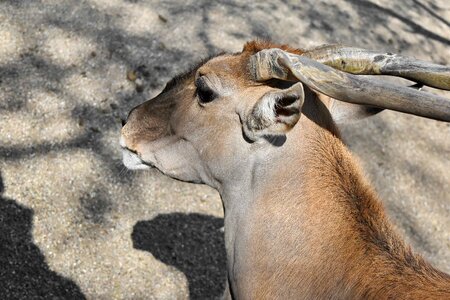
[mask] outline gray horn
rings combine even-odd
[[[425,117],[438,120],[450,122],[450,100],[440,96],[410,88],[392,84],[372,78],[368,78],[343,72],[319,62],[305,56],[292,54],[279,49],[273,49],[261,50],[250,58],[250,69],[256,81],[263,81],[275,78],[283,80],[299,81],[316,91],[336,99],[346,102],[370,105]],[[356,74],[371,74],[376,71],[360,71],[365,68],[360,66]],[[353,63],[353,69],[357,70],[357,63]],[[372,67],[366,67],[366,70],[376,70]],[[427,75],[423,75],[422,79],[431,78]],[[444,77],[443,84],[448,83]]]
[[[385,53],[356,48],[348,47],[340,45],[325,45],[307,51],[303,55],[319,62],[348,73],[363,75],[390,75],[405,78],[432,87],[445,90],[450,90],[450,67],[431,63],[412,58],[390,53]]]

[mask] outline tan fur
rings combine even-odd
[[[338,131],[329,112],[330,99],[306,89],[306,99],[300,120],[289,134],[281,157],[274,156],[270,165],[263,170],[265,177],[253,179],[259,188],[250,205],[246,226],[238,230],[237,242],[245,245],[238,254],[245,258],[234,263],[242,265],[237,272],[234,265],[228,268],[237,283],[234,287],[233,294],[238,299],[450,299],[450,276],[435,269],[412,251],[395,232],[389,222],[381,202],[365,179],[351,155],[340,139]],[[303,51],[266,42],[253,41],[246,44],[241,54],[224,55],[207,62],[186,76],[165,93],[135,109],[122,131],[127,147],[134,151],[141,152],[145,145],[175,132],[193,143],[203,164],[236,156],[244,148],[254,146],[242,143],[238,148],[231,137],[241,138],[239,118],[234,116],[237,110],[248,111],[263,94],[272,89],[271,83],[260,84],[252,81],[247,69],[249,56],[263,49],[275,47],[299,54]],[[195,76],[213,73],[240,97],[224,97],[204,107],[199,107],[193,99]],[[217,181],[209,184],[220,190],[220,176],[229,177],[237,176],[243,171],[231,163],[229,169],[217,170],[209,166],[207,172],[216,173]],[[194,131],[202,133],[192,137],[188,134]]]

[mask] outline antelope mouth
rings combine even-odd
[[[128,169],[133,170],[146,170],[152,168],[153,166],[149,164],[144,161],[135,153],[134,153],[128,149],[124,148],[126,149],[122,149],[123,161],[123,163]]]
[[[131,170],[146,170],[151,168],[154,167],[150,164],[141,159],[139,155],[135,152],[127,148],[123,139],[122,137],[120,140],[120,145],[122,149],[122,160],[125,167]]]

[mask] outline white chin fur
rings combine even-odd
[[[150,169],[151,167],[143,162],[136,154],[131,152],[126,149],[122,149],[123,159],[123,163],[128,169],[133,170],[143,170]]]

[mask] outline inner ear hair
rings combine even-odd
[[[290,130],[297,122],[300,116],[300,110],[303,104],[304,98],[304,93],[302,83],[296,83],[287,89],[281,90],[271,91],[262,96],[257,102],[246,119],[244,126],[244,132],[248,138],[254,141],[265,135],[277,135],[284,134]]]
[[[290,94],[284,95],[282,94],[280,98],[276,100],[275,110],[276,116],[290,116],[296,113],[300,113],[300,112],[299,108],[295,106],[290,106],[299,99],[297,95],[288,95]]]

